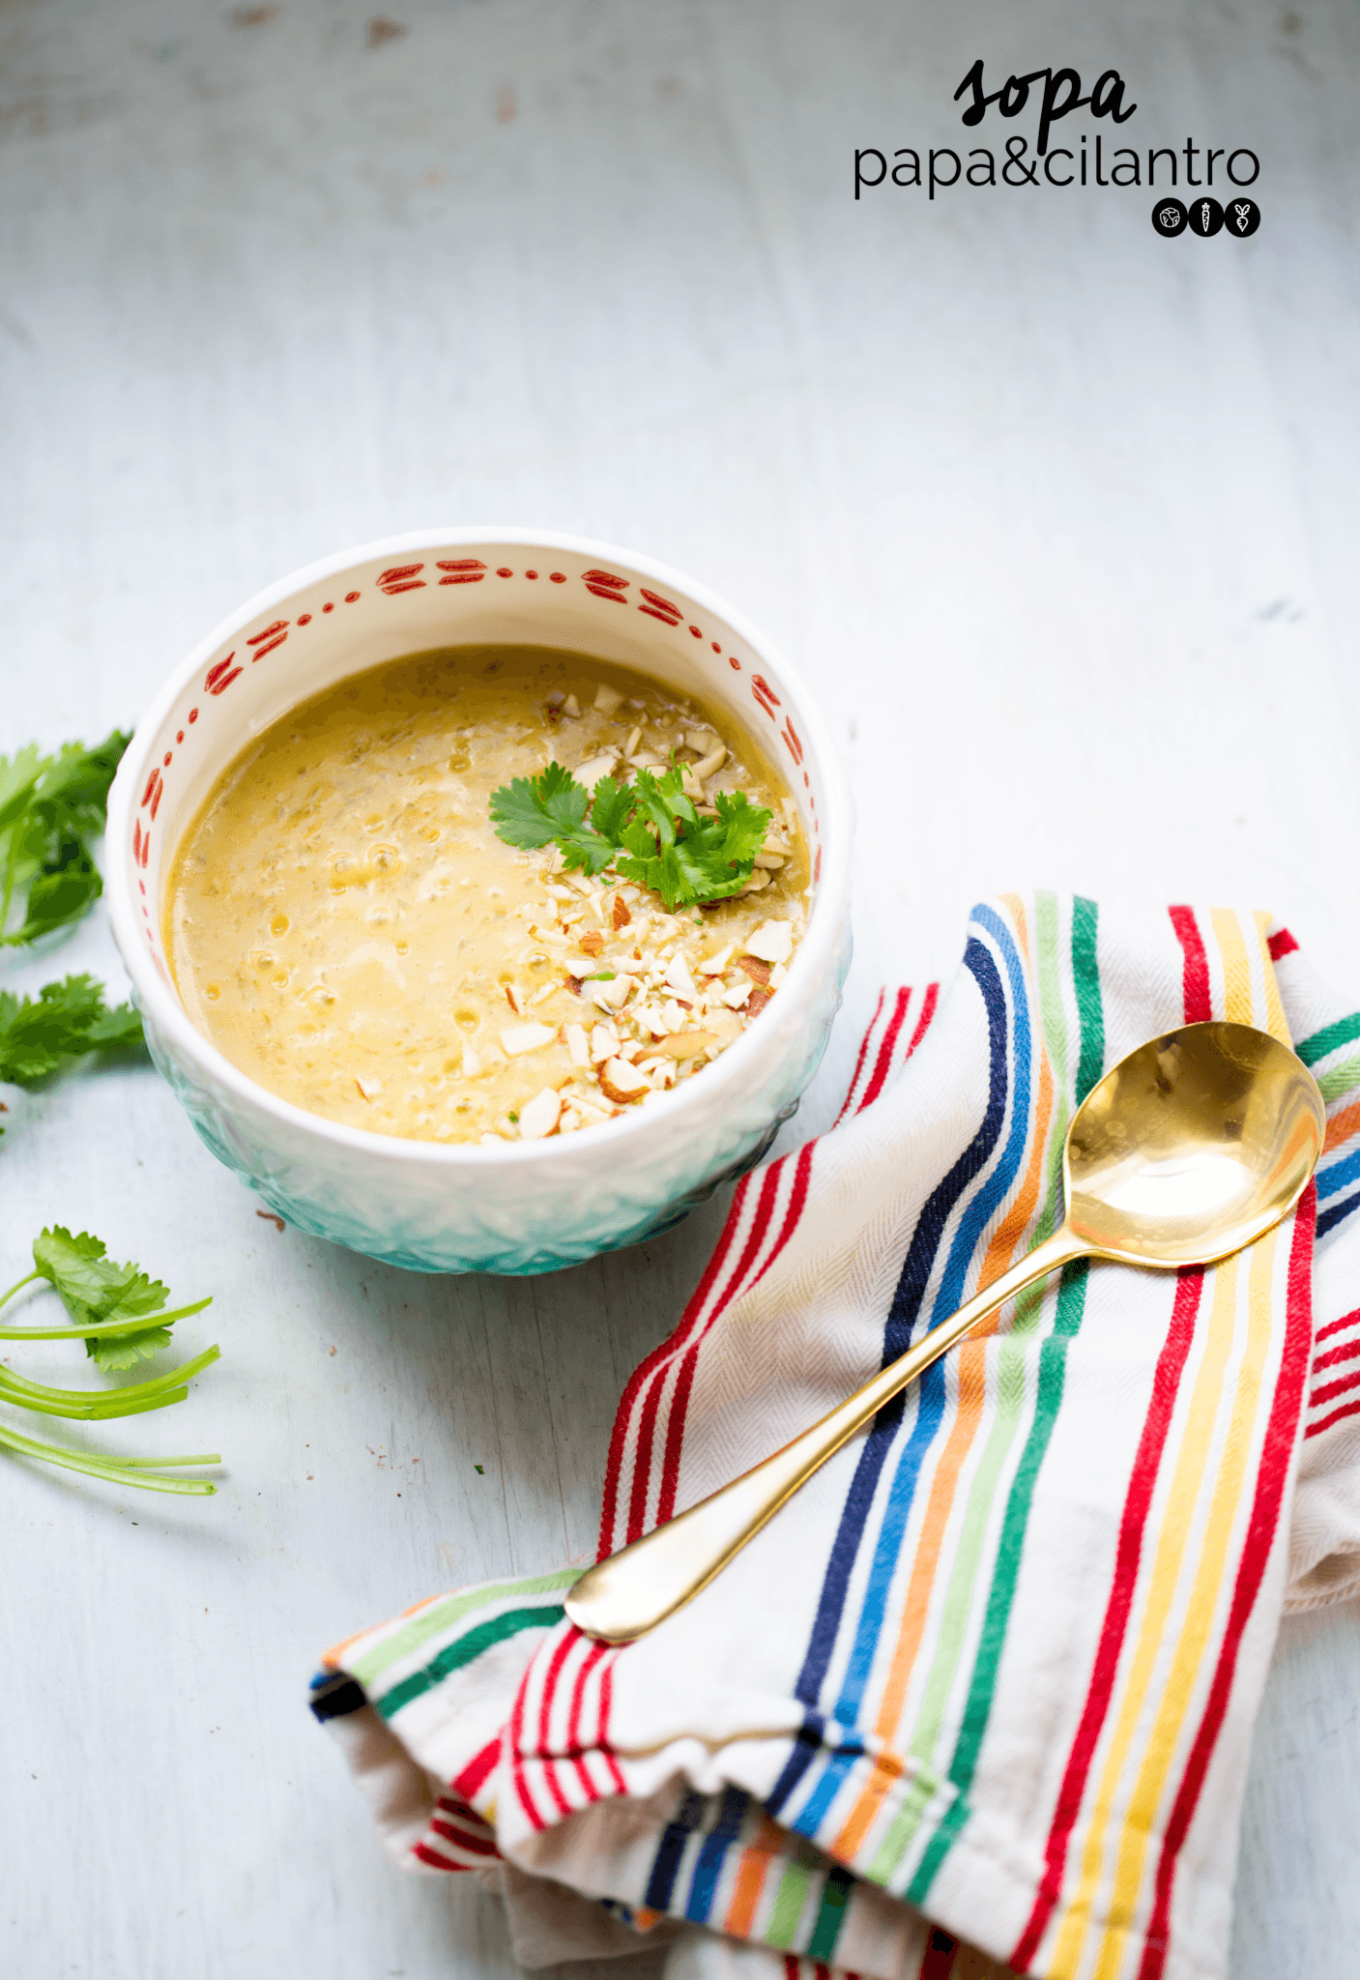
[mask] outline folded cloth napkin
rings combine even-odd
[[[1248,1251],[1212,1269],[1162,1273],[1083,1263],[1018,1299],[877,1416],[694,1602],[637,1644],[609,1650],[576,1632],[561,1608],[575,1569],[442,1595],[330,1652],[313,1704],[340,1736],[401,1860],[437,1871],[496,1868],[526,1965],[672,1941],[668,1973],[961,1977],[1010,1970],[1085,1980],[1188,1980],[1225,1971],[1238,1818],[1250,1736],[1283,1603],[1310,1606],[1360,1588],[1360,1215],[1360,1016],[1319,987],[1290,935],[1259,914],[1180,907],[1141,918],[1042,892],[978,906],[954,985],[884,994],[835,1129],[742,1182],[716,1253],[677,1329],[628,1382],[607,1463],[600,1547],[603,1556],[717,1487],[804,1427],[1037,1243],[1061,1217],[1061,1148],[1074,1109],[1115,1059],[1178,1023],[1226,1016],[1293,1039],[1333,1105],[1324,1165],[1295,1213]]]

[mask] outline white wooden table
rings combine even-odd
[[[850,1015],[797,1132],[825,1119],[871,984],[949,972],[970,901],[1010,883],[1274,906],[1335,975],[1360,983],[1360,745],[1356,126],[1360,15],[1352,0],[1007,9],[906,0],[392,0],[390,22],[322,0],[236,8],[199,0],[38,0],[0,12],[3,746],[129,724],[178,655],[239,598],[312,556],[432,521],[539,521],[644,547],[700,574],[771,628],[818,689],[856,777],[864,896]],[[719,1227],[720,1203],[643,1250],[538,1281],[438,1280],[384,1270],[258,1219],[254,1200],[211,1159],[150,1069],[7,1092],[0,1279],[17,1277],[44,1222],[87,1226],[214,1309],[181,1329],[186,1352],[217,1338],[224,1357],[174,1415],[101,1428],[110,1449],[221,1448],[229,1470],[217,1499],[177,1503],[5,1462],[2,1967],[25,1980],[329,1979],[509,1973],[498,1908],[474,1889],[397,1877],[302,1694],[323,1645],[440,1587],[587,1555],[612,1405],[630,1367],[671,1325]],[[1345,1970],[1360,1939],[1360,1628],[1346,1609],[1285,1629],[1256,1743],[1243,1843],[1233,1980]],[[997,71],[1062,63],[1130,78],[1137,143],[1252,146],[1263,227],[1251,242],[1156,238],[1146,191],[850,192],[853,148],[960,143],[953,88],[978,53]],[[120,978],[96,917],[63,950],[4,968],[16,987],[83,965]],[[78,1381],[76,1349],[22,1361]]]

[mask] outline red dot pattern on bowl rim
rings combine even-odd
[[[670,628],[683,627],[696,641],[704,638],[703,628],[687,622],[679,605],[639,582],[633,599],[634,581],[594,566],[578,575],[587,593],[604,603],[634,608]],[[476,557],[417,561],[387,568],[374,582],[374,594],[391,598],[435,584],[443,586],[484,582],[489,567]],[[277,619],[246,638],[239,650],[235,648],[208,669],[201,692],[218,698],[246,673],[247,665],[259,662],[283,645],[291,634],[313,624],[314,614],[306,611],[294,623]],[[821,863],[820,826],[800,737],[778,696],[759,672],[749,678],[753,703],[773,725],[795,772],[800,770],[809,799],[815,850],[813,881],[819,880]],[[153,829],[165,787],[163,772],[172,766],[173,751],[166,751],[162,765],[151,772],[133,821],[131,849],[134,865],[143,870],[149,863]],[[157,943],[148,907],[143,905],[148,943],[155,954]],[[744,662],[730,651],[726,656],[730,669],[741,672]],[[199,721],[199,706],[189,708],[185,724],[191,727]],[[566,572],[552,571],[549,580],[558,585],[570,581]],[[514,579],[516,572],[504,565],[494,574],[503,580]],[[345,605],[361,602],[361,589],[344,594]],[[721,641],[710,639],[713,654],[723,657]],[[334,600],[321,604],[322,616],[334,612]],[[526,568],[523,579],[537,581],[539,571]],[[176,734],[177,745],[184,743],[185,729]],[[143,897],[146,882],[138,880]]]

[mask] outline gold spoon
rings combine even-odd
[[[1031,1284],[1079,1257],[1164,1269],[1215,1263],[1262,1236],[1293,1208],[1312,1174],[1323,1145],[1325,1114],[1319,1089],[1303,1062],[1270,1035],[1241,1024],[1214,1021],[1185,1027],[1152,1040],[1123,1058],[1095,1087],[1070,1123],[1064,1155],[1066,1218],[1056,1231],[921,1341],[789,1444],[692,1508],[583,1574],[564,1604],[569,1618],[592,1637],[621,1644],[645,1634],[704,1588],[807,1479],[890,1400],[989,1314]]]

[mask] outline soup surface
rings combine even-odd
[[[188,1016],[225,1056],[258,1083],[308,1111],[376,1132],[436,1141],[493,1142],[587,1129],[661,1097],[732,1043],[779,989],[806,922],[808,851],[787,789],[747,735],[655,682],[615,665],[553,648],[461,647],[408,657],[353,676],[288,713],[230,765],[183,839],[168,880],[165,945]],[[590,787],[608,773],[620,781],[673,761],[686,767],[686,789],[702,809],[719,791],[744,792],[773,817],[746,892],[716,905],[668,912],[658,895],[607,870],[593,879],[565,870],[557,847],[521,852],[497,838],[488,810],[494,790],[560,761]]]

